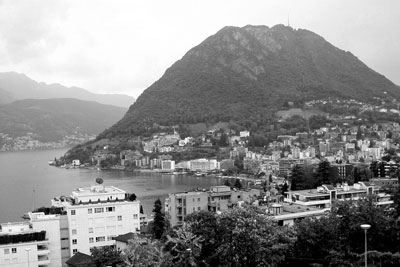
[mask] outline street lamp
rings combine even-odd
[[[31,248],[30,248],[26,248],[25,251],[27,251],[27,255],[28,261],[27,259],[28,265],[28,267],[30,266],[29,250],[30,252]]]
[[[365,267],[367,267],[367,231],[371,226],[368,224],[362,224],[361,227],[364,231],[365,233]]]

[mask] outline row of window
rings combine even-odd
[[[107,212],[115,212],[115,207],[110,207],[102,208],[104,207],[100,207],[98,208],[94,208],[94,213],[104,213],[104,209]],[[93,208],[88,208],[88,214],[92,214],[93,212]],[[76,215],[76,210],[71,210],[71,215]]]
[[[106,237],[104,236],[98,236],[100,237],[95,237],[95,239],[93,237],[90,237],[89,239],[89,243],[93,243],[94,241],[95,240],[97,242],[104,242],[106,239]],[[115,238],[115,236],[107,236],[107,242],[108,241],[114,240]],[[77,239],[72,239],[72,243],[73,245],[77,245],[78,244]]]
[[[9,248],[5,248],[4,250],[4,254],[9,254],[10,253],[10,249]],[[11,253],[17,253],[17,248],[11,248]]]

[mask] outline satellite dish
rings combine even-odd
[[[103,183],[103,179],[101,178],[96,178],[96,183],[101,184]]]

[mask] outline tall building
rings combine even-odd
[[[38,231],[46,231],[46,238],[49,242],[48,248],[49,252],[48,259],[49,257],[50,263],[48,266],[60,267],[58,266],[66,266],[66,262],[70,257],[69,244],[68,239],[69,241],[68,223],[67,216],[62,214],[50,214],[46,215],[42,212],[32,213],[28,213],[30,220],[30,224],[33,230]]]
[[[101,246],[115,245],[114,237],[130,232],[140,232],[140,202],[136,200],[131,200],[130,196],[124,191],[112,186],[105,186],[101,183],[90,187],[79,188],[75,191],[73,191],[71,197],[63,197],[52,199],[52,206],[58,207],[62,207],[66,213],[68,224],[69,246],[70,256],[78,252],[90,254],[90,248]]]

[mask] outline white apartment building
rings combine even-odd
[[[174,171],[175,169],[175,161],[167,160],[165,160],[161,162],[163,172],[164,171]]]
[[[49,245],[50,242],[47,238],[45,231],[35,231],[32,227],[29,222],[17,222],[13,223],[5,223],[0,225],[0,266],[11,266],[20,267],[24,266],[37,267],[61,266],[51,264]]]
[[[66,215],[58,214],[45,215],[43,212],[39,212],[33,213],[29,212],[28,215],[30,219],[30,223],[33,230],[40,231],[46,231],[46,238],[49,242],[49,258],[50,262],[49,267],[53,267],[66,266],[66,261],[71,257],[69,249],[69,244],[68,221]]]
[[[210,159],[212,160],[204,159],[198,159],[190,161],[190,170],[193,171],[208,171],[212,170],[219,169],[218,163],[217,160]]]
[[[78,252],[84,253],[90,255],[90,248],[101,246],[115,245],[114,237],[131,232],[136,232],[140,231],[140,202],[136,200],[133,201],[129,199],[129,195],[124,191],[112,186],[105,186],[102,184],[97,184],[91,187],[79,188],[72,192],[71,197],[61,197],[52,200],[52,206],[61,207],[66,211],[68,224],[69,246],[70,254],[72,255]]]

